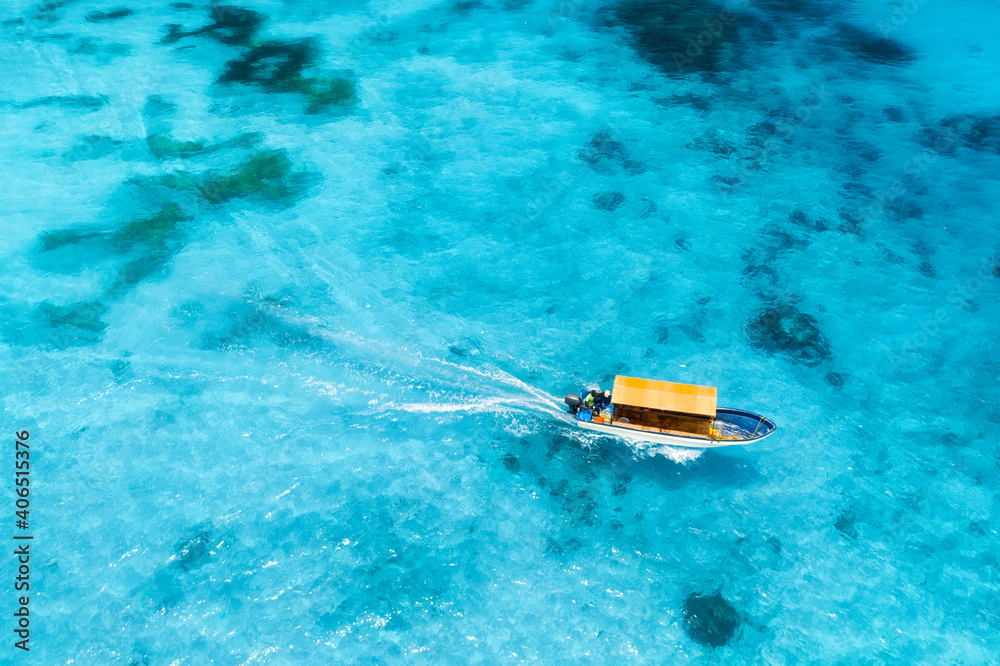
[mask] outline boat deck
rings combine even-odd
[[[612,424],[625,427],[653,432],[690,437],[696,437],[708,439],[711,437],[712,419],[684,415],[659,412],[624,406],[616,406]]]

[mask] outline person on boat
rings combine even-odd
[[[601,392],[599,388],[590,390],[587,394],[584,403],[591,412],[592,417],[596,417],[600,416],[602,411],[606,409],[610,404],[610,391]]]

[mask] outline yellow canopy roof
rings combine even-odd
[[[715,387],[700,386],[622,376],[616,376],[612,393],[612,403],[617,404],[712,417],[716,416],[717,398],[717,391]]]

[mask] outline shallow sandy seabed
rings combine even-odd
[[[32,650],[41,663],[386,663],[545,662],[988,663],[1000,650],[1000,546],[998,542],[1000,246],[995,218],[1000,160],[1000,24],[987,2],[699,2],[484,2],[254,2],[232,9],[195,4],[6,3],[0,20],[0,150],[2,403],[8,430],[30,429],[32,448]],[[757,410],[778,422],[779,432],[753,447],[704,453],[629,446],[579,432],[560,417],[559,398],[620,373],[718,385],[721,405]]]

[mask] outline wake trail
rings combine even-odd
[[[565,413],[558,406],[561,400],[550,393],[530,385],[496,366],[474,367],[427,356],[420,352],[394,346],[347,332],[333,332],[320,318],[313,316],[296,316],[286,312],[273,312],[287,323],[307,328],[312,335],[337,345],[342,351],[348,349],[371,365],[382,365],[393,368],[398,372],[410,375],[416,389],[426,388],[415,370],[431,383],[441,385],[438,391],[452,393],[468,392],[472,394],[471,400],[442,403],[425,402],[417,403],[388,402],[384,403],[408,411],[440,412],[489,411],[500,403],[506,408],[515,408],[521,411],[560,416]]]
[[[504,429],[518,437],[536,432],[539,420],[553,417],[568,427],[566,435],[586,448],[591,448],[608,436],[585,432],[573,427],[574,419],[562,407],[562,399],[525,381],[494,365],[472,366],[426,355],[420,351],[391,345],[346,331],[332,332],[320,318],[312,316],[296,316],[282,313],[282,319],[308,328],[311,334],[336,344],[341,351],[349,349],[369,365],[381,367],[392,379],[382,377],[385,393],[368,401],[364,412],[373,416],[402,412],[421,415],[455,416],[492,414],[502,421]],[[629,442],[625,444],[639,457],[663,456],[681,465],[699,458],[704,451],[653,443]],[[408,378],[405,392],[426,396],[426,400],[403,400],[390,398],[391,391],[400,391],[398,379],[401,375]]]

